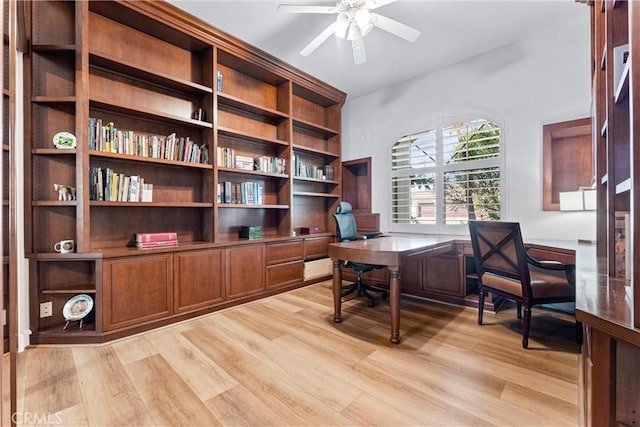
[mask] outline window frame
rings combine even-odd
[[[474,113],[472,114],[451,116],[431,123],[422,130],[405,134],[396,139],[390,146],[388,159],[389,163],[390,178],[388,182],[390,198],[390,207],[393,202],[393,178],[425,173],[434,173],[436,183],[436,219],[435,224],[395,223],[393,219],[393,213],[389,216],[390,232],[437,234],[468,234],[468,224],[446,224],[442,212],[444,205],[444,174],[449,172],[480,169],[481,168],[498,167],[500,171],[500,218],[505,219],[507,208],[507,188],[506,151],[508,136],[506,123],[501,120],[497,120],[487,113]],[[494,123],[500,127],[500,156],[488,159],[472,160],[456,163],[442,164],[444,147],[442,134],[444,128],[457,123],[466,123],[474,120],[483,120]],[[396,143],[402,139],[410,136],[429,132],[435,129],[436,133],[436,165],[417,169],[393,170],[393,149]]]

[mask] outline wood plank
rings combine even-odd
[[[126,369],[138,392],[143,399],[155,425],[220,425],[219,421],[198,398],[161,355],[154,355],[142,360],[127,364]]]
[[[100,425],[104,424],[119,425],[150,425],[153,421],[151,417],[114,349],[109,347],[103,348],[96,347],[92,348],[72,348],[73,360],[78,370],[78,376],[87,418],[89,425]]]

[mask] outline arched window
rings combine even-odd
[[[471,219],[497,220],[501,219],[501,171],[502,157],[501,128],[497,123],[483,119],[475,119],[465,122],[460,122],[402,137],[392,146],[392,223],[397,224],[415,224],[446,225],[465,224]]]

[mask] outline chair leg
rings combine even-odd
[[[522,343],[523,348],[528,348],[528,341],[530,325],[531,317],[531,307],[525,304],[524,313],[524,319],[522,329],[523,338]]]
[[[479,290],[479,297],[478,318],[478,324],[481,325],[483,324],[483,314],[484,306],[485,292],[484,288],[480,287]]]
[[[522,319],[522,306],[521,302],[517,302],[517,319]]]
[[[357,283],[353,283],[353,284],[343,286],[342,289],[342,295],[341,295],[343,298],[347,296],[357,290]]]

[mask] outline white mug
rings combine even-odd
[[[73,252],[75,247],[74,240],[63,240],[59,241],[54,244],[54,249],[56,252],[63,253],[69,253]]]

